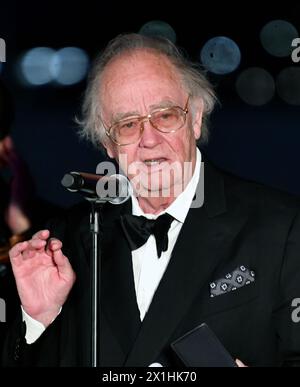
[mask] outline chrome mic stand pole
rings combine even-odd
[[[108,202],[115,204],[121,204],[128,200],[132,193],[127,178],[122,175],[100,176],[82,172],[71,172],[64,176],[61,182],[63,186],[71,192],[79,192],[91,203],[90,222],[90,230],[92,235],[91,290],[91,366],[96,367],[100,366],[100,300],[101,282],[101,247],[100,243],[101,225],[101,210],[104,204]],[[99,181],[104,183],[108,182],[113,183],[114,190],[112,195],[106,195],[106,190],[103,189],[104,196],[100,188],[97,193],[97,186]]]
[[[99,347],[100,319],[101,275],[101,257],[100,234],[100,213],[103,203],[97,203],[97,200],[87,199],[91,202],[90,225],[90,229],[92,236],[92,246],[91,279],[91,367],[98,367],[100,364],[100,352]]]

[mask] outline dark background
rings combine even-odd
[[[28,163],[40,196],[52,202],[66,206],[71,204],[79,198],[64,191],[59,184],[64,172],[72,170],[84,170],[95,172],[96,165],[103,159],[101,153],[85,142],[79,142],[73,117],[79,113],[85,81],[75,86],[27,88],[19,84],[16,73],[16,64],[21,54],[32,47],[47,46],[57,49],[67,46],[76,46],[85,49],[92,59],[112,37],[123,32],[137,32],[145,22],[156,19],[170,23],[177,35],[177,44],[185,49],[192,59],[198,60],[201,47],[208,39],[219,35],[228,36],[238,44],[242,53],[242,61],[238,70],[227,76],[211,76],[221,102],[221,107],[217,108],[212,118],[210,143],[205,149],[208,157],[221,167],[238,175],[300,195],[299,167],[300,163],[300,107],[291,107],[275,95],[271,102],[262,107],[251,107],[240,100],[235,90],[235,81],[242,70],[252,66],[263,67],[275,77],[284,68],[293,65],[291,58],[274,58],[263,49],[259,39],[260,30],[268,22],[275,19],[283,19],[292,23],[300,32],[300,4],[285,1],[278,4],[255,2],[170,2],[115,3],[83,1],[80,5],[70,2],[58,2],[52,1],[19,3],[12,1],[0,1],[0,37],[6,40],[7,60],[1,74],[15,97],[16,115],[13,131],[13,136],[21,154]]]

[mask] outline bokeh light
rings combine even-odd
[[[52,59],[50,68],[53,78],[58,84],[63,85],[73,85],[81,81],[86,77],[89,65],[89,60],[88,56],[85,51],[79,48],[75,47],[66,47],[57,51],[54,55]]]
[[[226,37],[221,36],[210,39],[206,42],[201,51],[200,57],[202,63],[207,70],[215,74],[222,75],[231,73],[237,69],[240,64],[241,58],[241,53],[239,48],[237,44],[231,39]]]
[[[53,76],[51,70],[51,63],[55,54],[55,50],[47,47],[37,47],[32,49],[25,53],[21,60],[21,72],[23,79],[27,84],[35,86],[39,86],[44,85],[49,83],[53,80]]]
[[[266,51],[270,54],[276,57],[285,57],[290,56],[293,49],[291,46],[293,40],[299,36],[298,32],[294,25],[286,21],[282,20],[273,20],[264,26],[260,34],[260,39],[263,46]]]
[[[256,106],[261,106],[266,104],[271,101],[274,96],[275,92],[275,82],[271,74],[262,68],[255,67],[244,70],[239,76],[236,82],[236,89],[238,94],[243,101],[248,104]]]
[[[287,103],[291,105],[300,106],[300,67],[288,67],[280,72],[280,74],[278,75],[276,83],[278,95]]]
[[[145,24],[140,28],[139,33],[146,36],[155,37],[161,37],[169,39],[171,42],[176,43],[176,34],[173,28],[167,23],[163,21],[157,20],[152,20],[154,21],[150,21]]]

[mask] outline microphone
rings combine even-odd
[[[112,204],[122,204],[128,200],[132,193],[132,189],[127,178],[123,175],[119,174],[109,175],[100,175],[83,172],[77,172],[73,171],[65,174],[61,181],[62,186],[71,192],[75,192],[83,194],[87,200],[94,200],[100,202],[109,202]]]

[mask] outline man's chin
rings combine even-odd
[[[148,185],[141,182],[138,184],[133,186],[135,192],[136,192],[137,196],[144,197],[152,198],[165,197],[175,197],[175,198],[181,194],[183,190],[183,185],[181,184],[175,184],[177,185],[171,184],[154,184],[150,182],[149,185]]]
[[[128,176],[137,195],[145,197],[176,197],[184,190],[184,173],[179,162],[171,164],[163,163],[148,167],[144,164],[139,166],[138,170],[132,170],[133,173]]]

